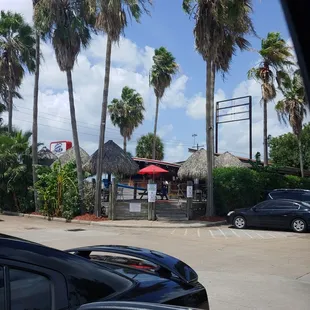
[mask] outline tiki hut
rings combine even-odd
[[[136,174],[139,169],[139,167],[133,159],[120,147],[115,143],[111,139],[104,144],[103,165],[103,173],[117,175],[124,175],[128,176]],[[96,174],[97,163],[98,153],[98,149],[90,158],[84,166],[83,165],[84,170],[92,174],[92,175]]]
[[[205,149],[200,149],[202,150],[197,151],[190,156],[182,165],[178,171],[178,177],[181,179],[199,179],[201,180],[206,178],[207,176],[207,153]]]
[[[58,161],[60,161],[61,165],[64,165],[72,161],[75,161],[75,152],[74,147],[72,147],[64,153],[58,158]],[[81,157],[82,165],[86,163],[89,160],[90,156],[89,155],[84,149],[80,148],[80,153]],[[53,162],[52,166],[54,164]]]
[[[240,168],[249,167],[249,164],[244,163],[240,161],[237,157],[228,152],[226,152],[216,157],[215,162],[215,166],[218,167],[238,167]]]
[[[38,152],[38,164],[41,165],[46,166],[50,166],[53,162],[57,160],[57,156],[51,152],[48,148],[44,147],[39,151]]]

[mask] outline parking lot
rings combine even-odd
[[[197,271],[200,281],[206,286],[208,293],[212,310],[267,309],[289,309],[308,310],[310,303],[310,234],[296,234],[289,231],[245,230],[236,230],[226,226],[207,228],[118,228],[64,223],[19,217],[0,216],[0,232],[10,234],[61,249],[90,244],[121,244],[152,248],[175,256],[185,261]]]

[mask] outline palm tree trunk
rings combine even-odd
[[[9,78],[9,84],[8,101],[8,133],[10,134],[12,133],[12,129],[13,125],[12,125],[13,107],[13,84],[11,75],[11,71],[10,69]]]
[[[302,146],[300,137],[298,137],[298,140],[299,154],[300,168],[301,174],[302,179],[304,176],[303,158],[302,150]]]
[[[38,118],[38,100],[39,82],[39,78],[40,56],[40,36],[37,30],[36,35],[36,62],[35,75],[34,90],[33,113],[32,137],[32,159],[33,179],[34,197],[35,209],[37,213],[39,211],[39,207],[37,197],[36,185],[37,179],[36,167],[38,163],[38,122],[37,124]]]
[[[94,211],[96,216],[101,216],[101,200],[102,178],[102,160],[104,148],[105,137],[106,121],[107,113],[108,97],[110,77],[111,56],[112,48],[112,41],[110,37],[108,37],[107,40],[105,72],[104,86],[103,93],[102,110],[100,126],[100,132],[97,163],[96,176],[96,183],[95,204]]]
[[[264,148],[264,166],[268,166],[268,115],[267,104],[267,100],[264,100],[263,103],[263,122],[264,122],[263,126],[263,130]]]
[[[123,149],[126,154],[127,148],[127,140],[125,135],[123,138]]]
[[[206,93],[206,136],[207,158],[207,168],[208,170],[206,184],[207,182],[207,199],[206,216],[212,216],[213,214],[213,160],[213,156],[212,152],[213,150],[212,143],[213,145],[212,136],[212,114],[211,116],[212,110],[212,89],[214,89],[214,79],[212,79],[213,74],[212,73],[212,68],[213,64],[211,59],[208,58],[207,63],[207,70]]]
[[[66,72],[67,76],[67,80],[69,96],[69,101],[70,111],[71,121],[73,140],[76,160],[77,170],[78,185],[79,193],[79,197],[80,209],[82,214],[85,213],[84,207],[83,205],[84,199],[83,178],[82,162],[81,159],[79,143],[77,126],[75,110],[74,101],[73,90],[72,75],[71,70],[67,70]]]
[[[153,143],[152,152],[152,159],[156,160],[156,142],[157,126],[158,119],[159,103],[159,97],[156,97],[156,109],[155,114],[154,131]]]

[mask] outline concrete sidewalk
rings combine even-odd
[[[68,221],[63,218],[52,218],[51,221],[65,222],[69,222],[77,224],[89,225],[109,227],[135,228],[193,228],[208,227],[224,225],[226,224],[226,221],[211,222],[205,221],[158,221],[136,220],[118,220],[112,221],[108,220],[104,221],[96,221],[74,220]],[[32,214],[14,213],[16,212],[3,211],[1,214],[9,216],[16,216],[48,220],[46,216]]]

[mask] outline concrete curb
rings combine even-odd
[[[162,228],[160,229],[167,228],[195,228],[210,227],[219,226],[227,224],[226,221],[209,222],[189,223],[183,223],[185,222],[180,223],[160,222],[156,221],[154,222],[150,222],[150,224],[142,225],[138,223],[139,221],[135,223],[130,224],[126,223],[117,223],[117,221],[94,221],[72,220],[67,220],[63,218],[59,218],[55,217],[53,218],[49,218],[45,216],[33,214],[26,214],[14,212],[6,211],[1,212],[3,215],[24,217],[31,218],[35,218],[45,220],[61,222],[79,224],[83,225],[100,226],[108,227],[127,228]]]

